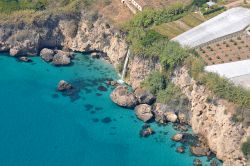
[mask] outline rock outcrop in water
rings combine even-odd
[[[52,61],[55,54],[55,51],[51,49],[45,48],[41,50],[40,55],[43,60],[47,62],[51,62]]]
[[[52,63],[56,66],[69,65],[71,62],[71,58],[74,56],[69,52],[67,52],[59,50],[60,51],[56,51],[58,52],[53,56]]]
[[[152,109],[150,105],[145,104],[141,104],[135,107],[135,113],[139,119],[145,122],[146,122],[152,119],[153,115],[152,113]]]
[[[138,102],[135,96],[132,92],[129,92],[128,88],[124,86],[118,86],[111,94],[110,96],[113,102],[122,107],[130,108],[134,108],[138,103]]]
[[[68,90],[73,88],[71,84],[63,80],[62,80],[58,83],[57,90],[59,91],[63,91]]]

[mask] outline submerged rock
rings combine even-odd
[[[60,91],[63,91],[68,90],[73,88],[72,85],[67,82],[63,80],[61,80],[58,84],[57,88],[59,92]]]
[[[176,151],[179,153],[184,153],[185,152],[185,148],[182,146],[178,146],[180,147],[177,147]]]
[[[32,62],[32,60],[27,57],[20,57],[19,60],[23,62]]]
[[[41,50],[40,55],[41,57],[44,61],[49,62],[53,60],[53,57],[55,53],[52,49],[45,48]]]
[[[127,87],[123,86],[118,86],[111,94],[110,96],[113,102],[120,106],[128,108],[134,108],[137,104],[138,102],[134,94],[129,92]]]
[[[183,136],[184,135],[180,133],[176,133],[178,134],[175,134],[172,138],[173,141],[178,142],[182,140]]]
[[[107,88],[103,86],[99,86],[98,89],[100,91],[107,91]]]
[[[142,104],[148,104],[150,105],[154,103],[156,98],[155,97],[153,94],[148,91],[138,88],[139,89],[136,89],[134,93],[137,98],[139,103]]]
[[[218,166],[218,164],[216,160],[213,160],[210,164],[210,166]]]
[[[144,126],[143,124],[141,131],[140,132],[140,136],[143,137],[147,137],[155,133],[151,127],[150,126],[150,125],[145,124]]]
[[[152,109],[150,105],[144,104],[142,104],[137,106],[136,105],[135,110],[136,116],[141,120],[145,122],[150,121],[148,120],[152,119],[153,115],[151,111],[152,111]]]
[[[194,159],[193,164],[195,166],[202,166],[202,161],[198,159]]]

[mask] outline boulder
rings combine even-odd
[[[10,48],[10,46],[4,42],[1,42],[0,40],[0,52],[8,52]]]
[[[110,96],[113,102],[120,106],[127,108],[134,108],[138,103],[138,102],[134,94],[128,91],[128,88],[124,86],[118,86],[111,94]]]
[[[176,133],[178,134],[175,134],[172,138],[173,141],[178,142],[182,140],[183,136],[184,135],[180,133]]]
[[[180,123],[187,123],[187,118],[186,114],[179,112],[178,114],[178,118]]]
[[[168,105],[160,103],[156,103],[155,106],[154,110],[153,111],[155,118],[155,120],[159,123],[165,123],[169,121],[170,122],[171,122],[175,123],[177,120],[177,115],[175,113]]]
[[[137,106],[136,105],[135,110],[136,116],[141,120],[145,122],[150,121],[148,120],[152,119],[153,115],[151,111],[152,111],[152,109],[150,105],[144,104],[142,104]]]
[[[41,50],[40,55],[41,57],[44,61],[49,62],[53,60],[53,57],[55,53],[52,49],[45,48]]]
[[[205,147],[195,146],[191,146],[190,149],[191,153],[196,156],[200,157],[201,156],[207,156],[208,153],[209,155],[209,150],[210,152],[209,148]]]
[[[154,107],[153,111],[155,118],[156,122],[157,122],[162,124],[167,122],[166,115],[165,117],[165,112],[167,108],[167,105],[159,103],[156,103],[155,105],[155,109]]]
[[[91,57],[95,59],[99,59],[100,58],[100,54],[96,52],[92,52],[94,53],[91,53]]]
[[[167,121],[174,123],[176,122],[178,117],[177,116],[175,113],[176,112],[170,111],[172,112],[167,112],[165,113]]]
[[[59,50],[60,51],[56,51],[58,52],[54,55],[52,63],[56,66],[67,65],[69,65],[71,62],[72,54],[68,52],[66,52]]]
[[[20,51],[19,52],[18,48],[14,47],[15,48],[11,48],[9,53],[11,57],[12,56],[17,56]]]
[[[134,93],[137,98],[139,103],[142,104],[148,104],[150,105],[154,103],[156,98],[155,97],[153,94],[148,91],[138,88],[139,89],[136,89]]]
[[[59,92],[60,91],[63,91],[68,90],[73,88],[71,84],[63,80],[61,80],[58,84],[57,88]]]
[[[23,62],[32,62],[32,60],[27,57],[20,57],[19,60]]]

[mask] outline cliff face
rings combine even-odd
[[[85,52],[94,51],[100,51],[107,55],[111,61],[115,66],[122,62],[126,54],[127,49],[127,45],[122,34],[111,26],[107,22],[103,17],[99,16],[95,20],[89,21],[89,16],[87,13],[83,12],[80,14],[50,16],[46,16],[43,20],[35,21],[35,20],[30,24],[22,23],[4,24],[0,25],[0,51],[8,52],[9,51],[11,55],[15,56],[18,55],[38,55],[40,50],[43,48],[64,48],[69,49],[75,51]]]
[[[78,15],[49,16],[42,21],[35,21],[31,24],[20,23],[16,24],[0,24],[0,51],[8,51],[13,55],[37,55],[41,49],[45,47],[52,48],[61,47],[70,49],[74,51],[86,52],[91,51],[101,51],[108,55],[111,62],[115,67],[119,64],[123,64],[128,47],[122,34],[106,22],[104,18],[100,17],[97,20],[90,22],[87,14],[84,12]],[[240,144],[246,140],[247,136],[250,136],[250,128],[245,128],[240,124],[236,124],[230,120],[231,116],[230,113],[226,114],[225,113],[229,106],[222,102],[218,101],[218,104],[208,103],[207,99],[209,95],[209,91],[203,86],[198,86],[194,80],[190,78],[185,67],[175,72],[173,82],[181,88],[183,93],[187,95],[192,104],[190,122],[195,133],[203,135],[206,139],[212,151],[216,153],[218,158],[224,161],[224,166],[236,166],[247,165],[246,161],[240,149]],[[152,70],[160,70],[160,65],[158,60],[154,58],[136,57],[131,57],[129,62],[126,80],[135,90],[140,84]]]
[[[186,94],[191,102],[191,120],[190,122],[194,132],[200,134],[206,138],[209,145],[210,149],[216,153],[218,158],[224,161],[224,166],[246,166],[247,162],[242,153],[240,149],[241,143],[245,141],[248,136],[250,136],[250,127],[244,128],[240,123],[236,123],[231,120],[232,115],[225,112],[229,109],[230,105],[224,101],[220,100],[217,101],[216,104],[208,102],[207,98],[208,98],[210,94],[208,90],[203,86],[199,85],[192,79],[190,77],[187,70],[184,67],[179,70],[175,72],[173,82],[181,88],[184,94]]]
[[[127,78],[126,80],[128,84],[129,84],[135,89],[141,86],[140,85],[140,84],[152,71],[157,70],[159,71],[161,68],[159,62],[157,58],[148,58],[135,56],[135,57],[130,58],[129,64],[128,67]]]
[[[222,100],[218,100],[215,102],[211,102],[207,99],[212,95],[209,90],[202,86],[197,84],[195,80],[190,77],[188,71],[185,67],[183,67],[175,71],[174,75],[172,80],[174,84],[180,87],[182,91],[189,99],[191,104],[190,117],[190,124],[192,128],[195,133],[201,135],[206,139],[209,146],[212,151],[216,154],[219,159],[223,161],[223,166],[246,166],[250,164],[246,159],[241,151],[240,146],[243,142],[245,142],[250,135],[250,127],[246,128],[242,124],[231,121],[232,115],[228,110],[234,109],[231,104],[226,101]],[[160,70],[160,66],[158,61],[153,59],[135,57],[130,60],[128,75],[128,83],[134,88],[140,87],[140,82],[142,82],[149,73],[154,70]]]

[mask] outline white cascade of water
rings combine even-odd
[[[122,73],[121,78],[121,79],[117,81],[120,83],[124,83],[124,80],[127,70],[128,63],[130,55],[130,50],[128,49],[124,64]]]

